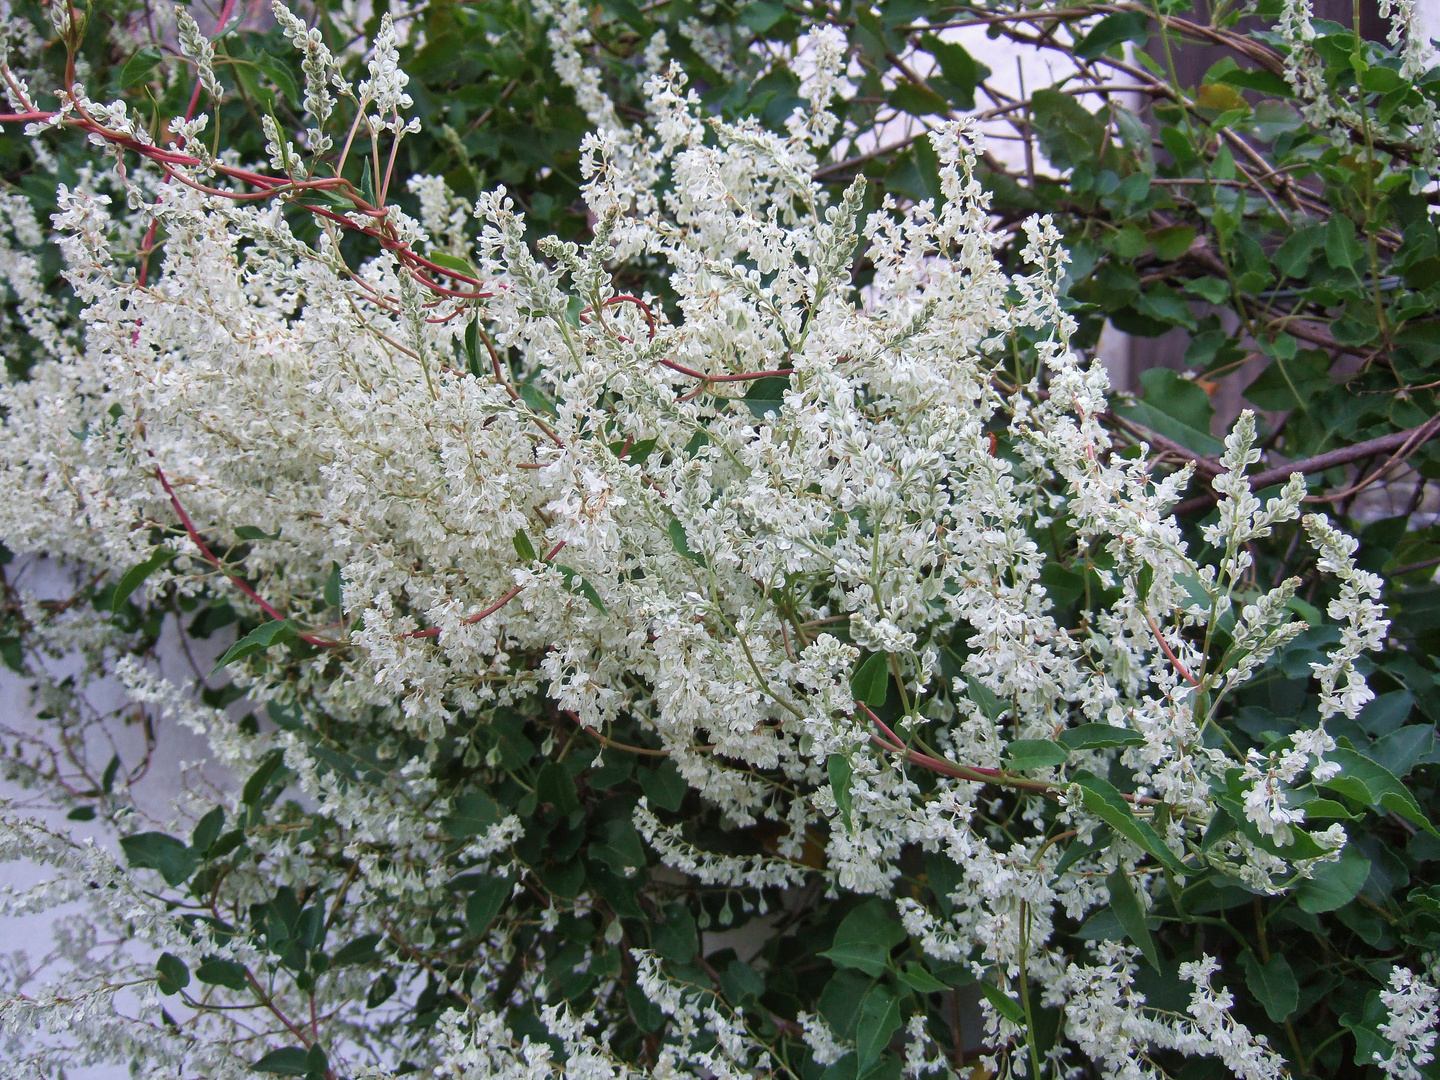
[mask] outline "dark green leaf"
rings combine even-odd
[[[1025,1016],[1022,1004],[997,987],[982,980],[978,985],[986,999],[1003,1017],[1014,1023],[1023,1025],[1025,1021]]]
[[[680,809],[689,786],[674,764],[667,759],[654,768],[640,770],[637,777],[644,793],[651,804],[672,812]]]
[[[698,564],[703,564],[703,558],[689,547],[685,528],[679,520],[671,519],[668,528],[668,532],[673,548],[683,557]]]
[[[236,526],[235,533],[238,539],[245,541],[269,540],[274,541],[280,538],[281,530],[277,529],[274,534],[267,533],[258,526]]]
[[[259,800],[272,779],[283,764],[283,750],[275,749],[266,754],[247,780],[242,789],[242,804],[253,805]]]
[[[195,972],[195,976],[200,982],[211,985],[217,985],[236,991],[244,990],[248,984],[244,967],[239,963],[214,956],[210,956],[204,959]]]
[[[947,42],[930,33],[922,35],[920,44],[933,57],[940,69],[950,98],[956,105],[965,110],[974,109],[974,91],[979,82],[989,75],[989,69],[977,63],[963,46],[954,42]]]
[[[162,60],[162,55],[159,50],[152,48],[144,48],[139,50],[128,59],[121,71],[120,80],[122,86],[128,89],[148,80],[151,72]]]
[[[589,582],[574,569],[564,565],[556,564],[567,589],[573,592],[577,590],[602,614],[606,613],[606,608],[598,593]]]
[[[157,987],[161,994],[169,996],[176,993],[188,986],[191,978],[189,970],[182,960],[168,952],[161,954],[156,963]]]
[[[1118,415],[1168,438],[1198,453],[1209,455],[1219,454],[1224,445],[1209,432],[1213,410],[1206,392],[1193,382],[1181,379],[1173,370],[1156,368],[1143,372],[1140,377],[1145,390],[1144,399],[1134,405],[1115,409]]]
[[[126,571],[117,584],[111,598],[111,612],[116,613],[121,612],[132,593],[156,570],[163,566],[175,557],[177,553],[173,548],[160,547],[149,558]]]
[[[482,834],[501,820],[502,814],[499,805],[484,791],[472,790],[467,792],[453,803],[451,815],[445,819],[445,830],[451,837],[465,838]]]
[[[1146,235],[1158,258],[1167,261],[1179,259],[1189,251],[1197,235],[1193,227],[1185,225],[1174,225],[1153,230]]]
[[[897,110],[918,117],[937,115],[943,116],[949,113],[950,107],[946,99],[929,87],[906,81],[898,84],[888,95],[888,103]]]
[[[885,703],[889,679],[888,653],[873,653],[855,670],[851,677],[851,690],[854,697],[872,708],[881,708]]]
[[[487,931],[511,894],[514,885],[508,877],[493,876],[482,879],[471,894],[466,903],[466,921],[468,929],[474,934],[482,934]]]
[[[837,929],[831,948],[819,954],[834,963],[836,967],[860,970],[873,977],[878,977],[887,969],[890,950],[905,939],[905,931],[893,918],[888,907],[877,900],[868,900],[849,913]]]
[[[268,1052],[254,1066],[258,1072],[282,1076],[306,1076],[310,1071],[308,1054],[304,1048],[289,1047]]]
[[[1372,868],[1369,860],[1351,847],[1346,847],[1338,861],[1317,864],[1313,869],[1311,877],[1300,882],[1294,890],[1295,901],[1302,910],[1314,914],[1335,910],[1349,903],[1364,886]]]
[[[333,608],[341,607],[343,600],[343,582],[342,569],[338,563],[332,563],[332,568],[324,586],[323,597],[326,604]]]
[[[225,810],[217,805],[203,816],[192,833],[191,848],[198,855],[203,856],[219,836],[224,826]]]
[[[1281,77],[1269,71],[1262,69],[1245,70],[1236,68],[1226,72],[1220,76],[1220,81],[1232,86],[1252,90],[1277,97],[1292,97],[1292,91],[1288,83]]]
[[[1018,771],[1062,765],[1068,759],[1068,751],[1066,747],[1054,741],[1046,739],[1012,740],[1005,748],[1005,764],[1007,768]]]
[[[1058,737],[1058,741],[1070,750],[1096,749],[1120,746],[1142,745],[1145,739],[1139,733],[1104,723],[1091,723],[1081,725],[1061,732]]]
[[[1187,872],[1186,867],[1164,843],[1149,823],[1136,818],[1118,790],[1107,781],[1082,769],[1073,778],[1082,788],[1085,810],[1098,816],[1115,830],[1152,855],[1170,872],[1182,875]]]
[[[790,387],[789,377],[772,376],[753,380],[742,401],[755,418],[762,419],[772,414],[777,414],[782,410],[784,394]]]
[[[877,1062],[901,1023],[900,1004],[888,987],[878,984],[872,987],[862,1003],[857,1023],[857,1075],[862,1076]]]
[[[532,542],[523,529],[517,529],[513,539],[514,547],[520,559],[526,562],[534,562],[537,558],[537,554]]]
[[[155,869],[160,872],[165,881],[172,886],[178,886],[188,879],[198,865],[198,859],[188,846],[177,839],[159,832],[148,832],[121,838],[120,844],[131,867]]]
[[[1320,784],[1357,801],[1388,810],[1437,837],[1440,833],[1422,811],[1411,793],[1397,777],[1383,766],[1352,750],[1342,748],[1330,752],[1326,757],[1341,766],[1341,774]]]
[[[1155,971],[1160,971],[1160,959],[1158,950],[1146,924],[1144,909],[1133,887],[1128,874],[1123,867],[1118,867],[1106,879],[1110,902],[1110,908],[1128,937],[1139,948]]]
[[[852,831],[851,815],[852,811],[851,786],[853,771],[850,761],[844,754],[831,754],[827,761],[827,771],[833,796],[842,822],[847,831]]]
[[[1099,161],[1108,143],[1105,122],[1090,113],[1072,96],[1050,88],[1037,91],[1032,97],[1032,115],[1038,139],[1047,159],[1058,169],[1067,170],[1080,165],[1093,165]]]
[[[212,675],[231,663],[257,653],[261,653],[276,645],[283,644],[297,639],[299,635],[298,629],[290,619],[268,621],[260,625],[230,647],[221,657],[212,671]]]
[[[347,966],[367,964],[380,958],[375,949],[381,939],[381,935],[372,933],[360,936],[342,946],[330,960],[330,968],[338,968]]]
[[[684,903],[675,902],[666,907],[664,921],[651,928],[651,940],[653,948],[662,956],[677,963],[687,963],[695,957],[699,950],[699,945],[695,920]]]
[[[1125,12],[1105,16],[1074,47],[1075,55],[1086,60],[1095,60],[1114,47],[1128,41],[1145,42],[1148,37],[1149,16],[1140,12]]]
[[[921,964],[912,961],[906,963],[899,973],[899,979],[908,986],[919,993],[930,993],[947,991],[949,987],[930,974]]]
[[[1282,1023],[1295,1012],[1299,999],[1298,984],[1290,965],[1283,955],[1274,953],[1267,962],[1262,963],[1254,953],[1247,950],[1242,956],[1247,985],[1255,999],[1260,1002],[1272,1022]]]

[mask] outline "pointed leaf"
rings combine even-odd
[[[1085,810],[1098,816],[1115,830],[1152,855],[1169,871],[1182,875],[1187,873],[1187,868],[1164,843],[1149,823],[1137,819],[1119,791],[1108,782],[1082,769],[1073,780],[1082,787]]]
[[[1107,877],[1107,884],[1110,900],[1110,908],[1131,941],[1140,948],[1149,963],[1157,971],[1161,970],[1158,950],[1146,924],[1144,909],[1123,866],[1118,868]]]

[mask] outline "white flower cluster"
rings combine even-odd
[[[83,338],[33,282],[33,226],[15,206],[1,265],[32,336],[56,342],[52,358],[0,392],[0,540],[118,574],[160,554],[145,588],[218,593],[253,616],[294,620],[313,650],[240,669],[251,697],[438,744],[474,715],[543,695],[559,716],[600,736],[622,720],[645,729],[692,789],[732,825],[778,824],[778,856],[712,856],[642,802],[635,822],[664,862],[705,882],[759,890],[821,874],[831,889],[889,895],[907,848],[944,856],[959,869],[941,910],[904,898],[903,923],[932,956],[970,964],[1004,993],[1028,980],[1071,1017],[1068,1038],[1108,1077],[1150,1076],[1149,1048],[1214,1057],[1243,1078],[1279,1076],[1278,1058],[1229,1013],[1209,959],[1186,967],[1195,989],[1187,1017],[1157,1018],[1131,986],[1132,956],[1117,946],[1084,963],[1057,944],[1056,924],[1107,904],[1109,882],[1132,881],[1142,907],[1160,877],[1214,867],[1261,891],[1281,891],[1345,843],[1340,826],[1312,834],[1287,796],[1303,779],[1333,776],[1324,727],[1298,732],[1267,756],[1232,754],[1207,737],[1221,702],[1307,627],[1291,613],[1294,583],[1256,590],[1247,543],[1299,517],[1300,480],[1262,506],[1243,476],[1258,457],[1248,416],[1227,439],[1213,564],[1196,560],[1170,514],[1187,476],[1154,477],[1147,458],[1119,455],[1104,427],[1107,379],[1072,352],[1062,290],[1067,257],[1048,218],[1024,223],[1031,273],[1006,273],[966,124],[947,122],[933,136],[945,200],[864,210],[863,180],[834,202],[811,176],[844,76],[844,41],[825,27],[811,32],[816,68],[789,138],[704,115],[677,66],[651,73],[648,127],[627,127],[584,62],[584,11],[555,3],[551,39],[559,67],[597,129],[584,145],[591,241],[526,243],[526,223],[503,189],[481,195],[468,219],[439,179],[416,180],[425,220],[381,210],[390,244],[362,266],[346,266],[334,231],[307,245],[279,210],[199,188],[202,166],[170,165],[197,185],[126,182],[137,211],[120,214],[93,182],[62,193],[55,225],[83,319]],[[435,782],[420,759],[368,794],[295,734],[246,735],[210,717],[218,744],[243,768],[278,750],[311,806],[345,835],[353,907],[383,895],[439,899],[446,874]],[[662,1047],[653,1075],[760,1076],[773,1064],[740,1018],[639,955],[637,980],[680,1033]],[[1304,524],[1341,591],[1329,610],[1342,642],[1317,669],[1327,716],[1355,713],[1370,695],[1355,660],[1384,637],[1375,579],[1353,565],[1354,543],[1317,516]],[[320,152],[337,93],[357,101],[371,140],[412,130],[393,26],[385,15],[360,87],[337,85],[331,57],[296,19],[279,17],[304,59],[310,150]],[[436,1076],[552,1076],[551,1050],[477,1010],[434,1048]],[[1067,627],[1041,574],[1051,557],[1038,539],[1060,520],[1116,602]],[[566,1076],[628,1076],[585,1019],[549,1010],[550,1033],[567,1046]],[[164,229],[163,264],[143,283],[121,266],[140,219]],[[616,266],[639,259],[665,266],[672,297],[633,296],[616,285]],[[403,252],[465,257],[481,287],[441,288]],[[219,946],[179,940],[176,919],[135,893],[156,940],[194,963]],[[488,867],[520,834],[510,817],[469,842],[467,857]],[[908,1075],[939,1070],[922,1025],[909,1030]],[[844,1052],[833,1031],[809,1017],[803,1031],[818,1061]],[[1005,1055],[1020,1028],[986,1000],[992,1044]],[[303,884],[302,841],[274,840],[278,863]],[[135,696],[181,709],[171,691],[125,670]],[[1417,1021],[1395,1019],[1391,1042],[1429,1053]],[[1045,834],[1047,813],[1082,847],[1070,858]],[[299,176],[279,128],[270,133],[276,167]],[[339,614],[323,600],[334,566],[344,574]],[[203,73],[210,54],[187,28],[184,47]],[[822,871],[802,856],[815,835],[824,838]],[[544,998],[543,956],[523,988]],[[1114,762],[1130,779],[1123,793],[1102,779]],[[248,542],[242,568],[213,553]],[[861,291],[851,276],[863,248],[870,280]],[[1038,766],[1019,755],[1049,745]],[[1087,740],[1055,741],[1085,724]]]

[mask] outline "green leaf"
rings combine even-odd
[[[681,808],[688,786],[673,762],[667,759],[654,768],[640,770],[636,776],[648,801],[666,810],[674,812]]]
[[[1110,908],[1131,941],[1138,946],[1152,967],[1158,972],[1161,968],[1158,950],[1146,924],[1144,910],[1127,873],[1123,867],[1117,867],[1107,878],[1107,885],[1110,901]]]
[[[1143,745],[1145,739],[1139,733],[1104,723],[1089,723],[1062,731],[1058,737],[1058,741],[1070,750],[1098,749],[1119,746]]]
[[[588,581],[571,567],[555,564],[561,575],[567,590],[574,591],[578,590],[600,613],[606,614],[606,608],[598,593]]]
[[[189,878],[198,865],[198,858],[187,845],[175,838],[159,832],[146,832],[122,838],[120,844],[130,866],[136,868],[147,868],[159,871],[166,882],[172,886],[178,886]]]
[[[899,980],[919,993],[931,993],[947,991],[950,987],[937,979],[920,964],[914,961],[910,961],[905,964],[903,969],[899,973]]]
[[[1012,740],[1005,748],[1005,763],[1008,768],[1019,771],[1062,765],[1068,759],[1068,751],[1066,747],[1054,741],[1041,739]]]
[[[906,81],[898,84],[888,95],[888,103],[897,110],[918,117],[937,115],[943,116],[949,114],[950,106],[946,99],[929,87]]]
[[[225,810],[218,805],[204,815],[193,829],[190,848],[198,855],[203,856],[218,838],[224,826]]]
[[[297,639],[300,631],[290,619],[280,619],[263,623],[234,644],[222,655],[213,670],[212,675],[235,661],[255,654],[264,652],[273,646],[283,644]]]
[[[1204,277],[1187,280],[1183,286],[1183,291],[1191,295],[1197,296],[1217,306],[1227,300],[1230,294],[1230,288],[1227,282],[1222,279],[1214,277]]]
[[[254,1066],[256,1071],[273,1075],[305,1077],[310,1071],[308,1052],[304,1049],[295,1047],[287,1047],[266,1053]]]
[[[1337,212],[1332,214],[1325,226],[1325,250],[1327,261],[1333,269],[1348,269],[1353,271],[1358,245],[1354,223],[1343,213]]]
[[[981,991],[989,1003],[1005,1018],[1016,1024],[1025,1024],[1025,1017],[1023,1005],[998,987],[986,982],[982,981],[978,984]]]
[[[569,772],[561,762],[547,762],[540,770],[535,785],[535,794],[538,802],[552,804],[561,815],[568,815],[580,808],[574,781]]]
[[[1140,378],[1145,391],[1144,399],[1134,405],[1115,409],[1118,415],[1201,454],[1214,455],[1223,451],[1223,443],[1211,435],[1209,429],[1213,409],[1205,391],[1193,382],[1181,379],[1174,370],[1157,368],[1142,372]]]
[[[1314,867],[1310,878],[1302,881],[1295,887],[1293,894],[1300,909],[1314,915],[1338,909],[1349,903],[1365,885],[1371,870],[1371,862],[1353,848],[1347,846],[1338,861],[1318,864]]]
[[[444,826],[447,834],[458,839],[481,835],[501,820],[502,815],[499,805],[486,792],[479,790],[472,790],[465,793],[452,804],[451,814],[445,819]]]
[[[336,968],[366,964],[379,959],[376,947],[381,939],[381,935],[374,933],[360,936],[342,946],[330,960],[330,968]]]
[[[442,252],[431,252],[426,257],[429,261],[450,271],[472,278],[478,278],[478,274],[468,261]]]
[[[976,678],[971,678],[967,680],[966,690],[967,696],[980,708],[985,717],[993,722],[999,722],[1003,717],[1006,710],[1005,704]]]
[[[256,804],[283,763],[283,751],[277,748],[266,754],[247,780],[242,789],[242,803],[248,806]]]
[[[1329,356],[1319,350],[1307,350],[1290,359],[1275,358],[1244,390],[1245,397],[1259,408],[1276,411],[1286,411],[1311,407],[1330,387]]]
[[[139,50],[127,60],[121,71],[120,80],[122,87],[129,89],[148,80],[150,73],[162,60],[162,55],[159,50],[147,47]]]
[[[1048,160],[1058,169],[1065,170],[1081,165],[1096,165],[1108,145],[1106,123],[1090,113],[1072,96],[1050,88],[1037,91],[1032,97],[1032,118],[1039,143]]]
[[[689,547],[686,532],[683,524],[678,519],[672,519],[668,526],[668,533],[673,547],[681,556],[693,562],[703,565],[703,557],[695,552]]]
[[[688,963],[700,951],[696,923],[688,909],[682,902],[674,902],[664,909],[664,921],[651,927],[651,945],[662,956],[677,963]]]
[[[510,896],[513,888],[513,882],[507,877],[491,876],[482,879],[471,894],[466,903],[466,921],[468,929],[475,934],[482,934],[486,932]]]
[[[934,59],[939,67],[952,101],[964,111],[975,108],[974,92],[977,85],[990,74],[989,69],[975,61],[969,52],[960,44],[942,40],[932,33],[925,33],[920,40],[920,44]]]
[[[1128,41],[1145,42],[1148,38],[1148,16],[1140,12],[1125,12],[1110,15],[1100,20],[1074,47],[1075,55],[1086,60],[1095,60],[1114,47]]]
[[[173,559],[177,554],[176,550],[166,547],[160,547],[147,559],[126,571],[117,584],[111,598],[111,613],[118,613],[123,609],[131,594],[155,571]]]
[[[1189,251],[1197,235],[1196,230],[1189,225],[1174,225],[1153,230],[1146,235],[1158,258],[1165,261],[1171,261],[1181,258]]]
[[[888,987],[878,984],[871,988],[861,1006],[857,1023],[857,1076],[864,1076],[883,1054],[893,1035],[901,1023],[900,1003]]]
[[[777,414],[782,411],[784,394],[790,387],[789,377],[771,376],[753,381],[742,400],[753,416],[758,419],[763,419],[772,414]]]
[[[246,526],[237,526],[235,530],[237,538],[243,541],[278,540],[282,531],[278,528],[273,535],[256,526]]]
[[[1241,956],[1247,985],[1255,999],[1261,1003],[1272,1023],[1282,1023],[1293,1014],[1298,1006],[1298,984],[1289,962],[1279,953],[1272,954],[1269,961],[1262,963],[1254,953],[1248,950]]]
[[[534,562],[537,558],[537,554],[532,542],[523,529],[517,529],[513,539],[513,544],[519,558],[526,562]]]
[[[1165,868],[1178,875],[1187,874],[1187,868],[1164,843],[1149,823],[1137,819],[1119,791],[1107,781],[1085,770],[1076,773],[1073,781],[1082,787],[1084,810],[1098,816],[1115,830],[1156,858]]]
[[[881,708],[885,703],[889,679],[888,653],[872,653],[851,675],[851,690],[854,697],[872,708]]]
[[[832,792],[843,824],[847,831],[853,831],[851,816],[852,812],[851,785],[853,770],[849,760],[844,754],[831,754],[827,761],[827,771]]]
[[[255,56],[255,64],[266,75],[285,98],[293,105],[303,105],[303,97],[294,76],[286,64],[269,54],[262,52]]]
[[[325,583],[323,594],[324,601],[329,607],[340,608],[343,601],[343,582],[342,569],[338,563],[332,562],[332,570]]]
[[[890,951],[906,937],[905,931],[891,916],[888,906],[877,900],[867,900],[848,914],[837,929],[831,948],[818,954],[831,961],[838,968],[859,970],[872,977],[880,977],[888,967]]]
[[[1276,97],[1291,97],[1293,93],[1288,83],[1278,75],[1263,69],[1253,69],[1249,70],[1236,68],[1225,72],[1220,76],[1218,81],[1240,88],[1253,90]]]
[[[758,34],[764,34],[786,16],[786,9],[783,4],[774,2],[774,0],[756,0],[756,2],[746,5],[738,15],[739,21]]]
[[[467,362],[467,367],[470,374],[478,380],[484,378],[484,368],[481,360],[478,316],[467,324],[464,336],[464,349]]]
[[[157,987],[162,995],[173,995],[188,986],[191,980],[189,969],[182,960],[168,952],[161,954],[156,963]]]
[[[195,976],[200,982],[210,985],[217,985],[236,991],[242,991],[248,986],[244,965],[215,956],[210,956],[205,958],[195,971]]]
[[[1440,835],[1403,783],[1385,767],[1352,750],[1342,748],[1329,752],[1328,759],[1340,765],[1341,771],[1339,775],[1318,785],[1332,789],[1349,798],[1390,811],[1437,837]]]

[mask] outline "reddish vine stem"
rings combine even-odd
[[[517,585],[508,591],[497,600],[482,610],[461,620],[461,625],[471,625],[480,621],[499,610],[522,591],[522,586]],[[424,630],[412,632],[399,636],[403,639],[438,637],[443,629],[439,627],[432,627]],[[548,563],[565,547],[566,541],[560,541],[546,554],[539,560]]]
[[[1201,683],[1178,658],[1164,637],[1158,625],[1149,613],[1145,612],[1145,618],[1162,651],[1182,677],[1193,687],[1198,687]]]
[[[263,612],[273,620],[282,621],[287,618],[245,581],[230,571],[208,546],[195,527],[192,520],[175,493],[162,468],[157,463],[155,473],[188,536],[206,560],[223,573],[235,587],[259,606]],[[321,648],[334,648],[343,647],[345,643],[330,640],[300,632],[299,637],[313,646]]]

